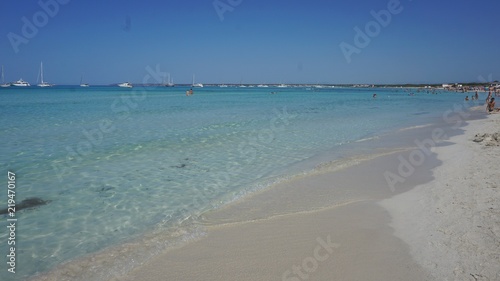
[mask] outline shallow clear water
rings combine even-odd
[[[450,104],[464,99],[461,95],[446,93],[435,95],[420,93],[410,97],[404,90],[380,89],[305,89],[211,88],[195,89],[195,94],[189,98],[184,95],[186,88],[143,88],[125,89],[109,87],[73,88],[69,87],[56,87],[48,89],[0,89],[1,170],[7,183],[7,170],[17,174],[16,202],[31,197],[39,197],[51,203],[37,208],[17,212],[17,279],[46,271],[63,262],[140,236],[152,229],[172,231],[188,218],[195,220],[202,212],[218,207],[247,193],[266,186],[267,182],[291,172],[287,168],[326,152],[341,152],[345,144],[401,128],[430,122],[450,108]],[[0,208],[7,206],[7,191],[0,192]],[[6,248],[8,233],[1,231],[0,239]],[[0,221],[0,228],[6,229],[7,216],[3,215]],[[13,278],[3,268],[0,279]],[[377,92],[377,100],[371,97]]]

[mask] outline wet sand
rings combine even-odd
[[[408,159],[414,146],[380,151],[376,154],[366,155],[322,165],[313,173],[295,177],[224,208],[204,215],[203,223],[207,230],[207,235],[198,241],[165,252],[132,271],[126,276],[114,280],[311,280],[430,280],[430,272],[421,266],[412,256],[408,244],[399,237],[395,236],[390,213],[377,203],[381,200],[403,193],[421,184],[432,182],[434,178],[432,171],[441,164],[435,154],[429,155],[417,170],[395,189],[391,189],[384,175],[385,171],[394,171],[400,165],[401,157]],[[426,127],[407,132],[404,137],[406,144],[430,128]],[[331,249],[320,248],[324,243],[318,241],[327,242]],[[444,142],[439,145],[450,145]]]
[[[405,243],[394,236],[392,228],[388,226],[391,218],[385,210],[368,200],[317,211],[284,215],[258,221],[239,223],[217,227],[211,227],[206,238],[178,249],[168,252],[130,273],[124,280],[429,280],[425,271],[409,256],[409,250]]]

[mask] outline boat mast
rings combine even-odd
[[[41,74],[41,84],[44,84],[43,75],[43,62],[41,62],[40,72]]]

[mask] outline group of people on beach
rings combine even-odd
[[[500,112],[500,108],[495,108],[495,98],[493,97],[493,93],[490,91],[487,97],[486,102],[486,111],[487,113]],[[471,98],[472,101],[480,99],[479,98],[479,96],[477,90],[475,94]],[[465,101],[470,101],[469,96],[465,96]]]

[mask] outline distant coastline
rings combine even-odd
[[[500,90],[500,84],[497,80],[493,82],[482,83],[476,82],[467,83],[439,84],[359,84],[309,84],[305,83],[293,84],[277,84],[273,83],[269,84],[245,84],[203,83],[207,87],[237,88],[241,87],[258,88],[315,88],[319,89],[326,88],[324,89],[339,88],[397,88],[428,89],[458,91],[471,91],[480,90],[487,91],[490,87],[496,90]],[[140,87],[167,87],[163,84],[147,84],[133,83],[134,85]],[[90,86],[97,87],[117,87],[117,83],[111,84],[90,84]],[[57,85],[57,84],[53,86],[64,87],[78,87],[81,85],[73,84],[63,84]],[[192,84],[176,84],[175,87],[192,87]],[[36,85],[32,85],[31,88],[36,88]]]

